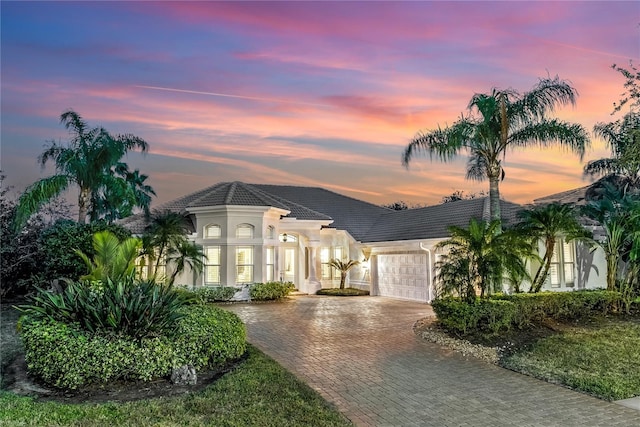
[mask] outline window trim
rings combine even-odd
[[[203,247],[203,251],[206,255],[209,249],[217,249],[218,253],[217,258],[218,264],[212,263],[212,260],[208,257],[204,258],[203,281],[204,286],[220,286],[222,276],[221,272],[222,260],[222,250],[221,246],[217,245],[209,245]],[[215,267],[218,266],[217,282],[207,282],[208,274],[208,267]]]
[[[547,280],[549,287],[555,289],[564,287],[571,288],[575,288],[575,276],[576,254],[574,241],[567,241],[562,237],[558,237],[555,244],[550,267],[549,274]],[[554,283],[552,272],[554,268],[557,272],[558,283]],[[566,260],[565,249],[569,249],[570,259]],[[570,271],[571,281],[567,282],[568,271]]]
[[[238,224],[236,227],[236,238],[241,239],[253,239],[254,237],[255,228],[252,224],[244,223],[242,224]],[[249,236],[241,236],[241,230],[249,230]]]
[[[203,238],[206,239],[217,239],[221,238],[222,234],[222,227],[218,224],[208,224],[204,227],[203,234]],[[217,235],[210,235],[209,232],[210,229],[217,229]]]
[[[254,279],[254,246],[237,246],[235,249],[235,263],[236,275],[235,280],[237,284],[253,283]],[[239,262],[239,256],[242,250],[245,250],[249,248],[251,256],[250,263],[245,262],[241,264]],[[248,275],[248,281],[240,281],[240,268],[249,270],[248,274],[244,273],[241,275]]]

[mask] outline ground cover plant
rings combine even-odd
[[[316,292],[317,295],[338,296],[363,296],[371,294],[368,290],[364,290],[355,288],[327,288],[325,289],[321,289]]]

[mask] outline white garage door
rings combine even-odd
[[[427,302],[429,295],[428,290],[427,255],[424,253],[402,253],[400,254],[382,254],[377,256],[378,290],[378,295]]]

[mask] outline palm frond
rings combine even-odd
[[[71,181],[69,177],[65,175],[54,175],[54,176],[42,179],[27,187],[20,197],[17,204],[15,221],[14,226],[16,230],[21,229],[31,216],[37,212],[42,206],[60,194],[67,189]]]

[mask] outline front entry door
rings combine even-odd
[[[296,254],[296,248],[292,247],[284,247],[284,264],[282,270],[284,272],[283,279],[285,282],[289,282],[296,283],[296,273],[297,269]]]

